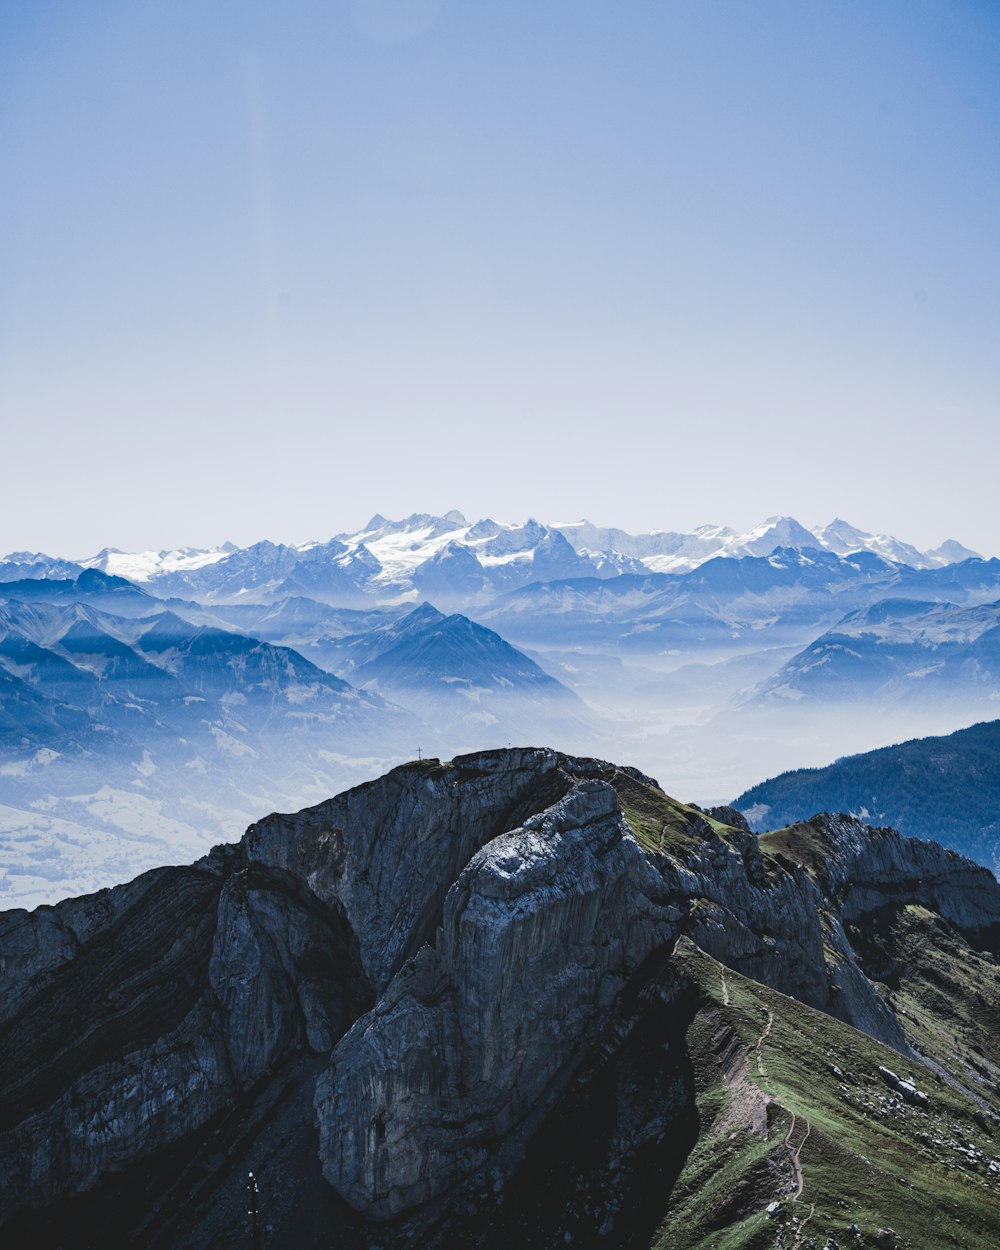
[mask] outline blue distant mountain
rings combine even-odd
[[[757,831],[786,826],[824,811],[851,813],[875,825],[889,825],[911,835],[931,838],[1000,872],[1000,721],[994,719],[948,735],[918,739],[837,760],[826,767],[790,771],[751,787],[734,800],[732,805],[745,814]]]
[[[346,644],[351,674],[362,685],[373,681],[381,688],[452,693],[462,689],[487,689],[509,695],[541,695],[553,698],[572,697],[570,692],[532,660],[504,640],[500,635],[460,614],[445,615],[426,602],[399,620],[373,630]]]
[[[189,851],[238,834],[255,814],[321,798],[336,786],[363,780],[375,768],[410,757],[421,743],[436,746],[434,732],[411,713],[312,664],[294,650],[231,631],[187,621],[175,611],[163,611],[147,617],[117,617],[84,604],[26,603],[0,603],[0,870],[0,890],[41,876],[53,883],[77,874],[94,885],[139,872],[164,855],[165,836]],[[59,833],[61,843],[22,832],[40,824]]]
[[[121,615],[143,614],[156,610],[160,599],[122,577],[106,574],[97,569],[88,568],[80,571],[75,577],[63,578],[47,576],[0,581],[0,600],[30,602],[65,603],[90,603]]]
[[[888,598],[850,613],[787,663],[757,692],[756,701],[794,700],[798,702],[874,700],[881,708],[891,704],[948,703],[969,699],[1000,704],[1000,601],[971,605]]]
[[[475,742],[566,740],[586,731],[592,720],[588,709],[574,693],[495,632],[460,614],[447,615],[424,603],[407,614],[355,637],[343,639],[339,671],[366,689],[372,689],[420,715],[426,722],[448,726],[451,733],[464,734],[470,746]]]
[[[824,550],[779,548],[766,556],[714,557],[690,572],[625,574],[606,579],[580,578],[526,585],[494,599],[477,614],[520,646],[613,645],[628,652],[658,653],[673,647],[685,650],[728,649],[733,639],[781,645],[798,640],[803,646],[850,613],[892,596],[971,605],[1000,595],[1000,561],[975,559],[941,568],[911,569],[867,551],[841,556]]]
[[[470,521],[451,512],[390,520],[376,514],[360,531],[296,545],[274,542],[127,553],[109,548],[81,562],[17,551],[0,562],[0,894],[61,841],[67,864],[97,834],[125,845],[124,861],[134,868],[141,839],[238,835],[243,822],[272,807],[300,807],[423,750],[443,756],[516,741],[544,743],[580,753],[627,757],[696,796],[715,795],[769,770],[851,749],[922,732],[935,733],[992,713],[1000,697],[1000,560],[984,560],[952,540],[926,553],[888,536],[868,534],[841,520],[811,531],[790,517],[772,517],[745,534],[718,525],[637,535],[588,523]],[[812,712],[835,704],[847,710],[836,723]],[[19,839],[45,825],[30,856]],[[59,861],[45,870],[50,881],[71,870]]]
[[[359,741],[385,732],[385,720],[399,714],[378,698],[359,692],[348,682],[317,667],[290,648],[277,646],[239,633],[189,622],[171,610],[143,618],[118,618],[81,604],[62,607],[15,604],[0,607],[0,667],[45,694],[124,727],[139,721],[145,726],[144,746],[169,727],[183,727],[189,745],[205,737],[205,730],[223,724],[253,747],[262,729],[285,716],[283,731],[292,734],[307,725],[343,722]]]

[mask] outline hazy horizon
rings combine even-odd
[[[463,6],[448,0],[292,0],[284,6],[42,1],[0,14],[0,138],[7,176],[0,211],[0,392],[8,473],[0,515],[3,548],[80,552],[318,538],[360,526],[375,509],[391,516],[458,508],[470,515],[578,517],[631,530],[690,529],[713,520],[742,530],[775,513],[818,524],[836,516],[928,549],[950,536],[986,554],[1000,549],[994,475],[1000,414],[1000,75],[1000,8],[971,0],[851,6],[599,3]]]
[[[18,551],[41,554],[73,561],[90,559],[105,550],[119,550],[125,553],[158,552],[188,549],[213,550],[230,543],[238,548],[250,546],[261,540],[297,547],[312,542],[324,543],[339,535],[351,535],[361,532],[368,522],[378,515],[391,522],[405,521],[407,516],[391,515],[380,508],[366,514],[364,519],[335,530],[291,536],[283,532],[260,533],[245,542],[238,542],[229,537],[211,541],[204,540],[187,543],[156,543],[142,547],[127,547],[117,542],[104,542],[98,547],[79,549],[79,543],[70,549],[11,548],[0,545],[0,558]],[[484,512],[445,508],[429,512],[425,509],[418,513],[442,518],[452,511],[460,511],[469,523],[491,519],[503,524],[522,524],[532,519],[549,526],[576,524],[586,521],[600,528],[619,529],[636,535],[641,531],[629,529],[612,518],[598,522],[591,516],[571,518],[565,517],[551,518],[536,511],[522,516],[488,515]],[[726,519],[711,518],[698,524],[707,527],[727,527],[738,533],[747,533],[779,514],[767,514],[744,526],[736,526]],[[837,519],[844,520],[863,532],[876,533],[852,518],[831,516],[823,520],[804,520],[800,517],[793,518],[809,530],[821,529]],[[934,550],[948,540],[965,541],[958,535],[948,534],[937,542],[921,546],[904,533],[889,533],[888,537],[907,542],[921,550]],[[683,529],[662,523],[642,532],[694,532],[699,526]],[[997,552],[990,550],[979,550],[977,554],[990,559]]]

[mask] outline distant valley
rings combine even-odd
[[[717,802],[771,774],[992,718],[1000,706],[1000,561],[981,557],[953,539],[930,552],[838,521],[810,531],[791,518],[774,517],[743,535],[721,526],[637,535],[588,524],[470,522],[455,512],[391,521],[377,515],[360,531],[297,547],[275,543],[128,554],[111,549],[80,559],[17,551],[0,563],[0,903],[32,905],[116,881],[234,839],[263,811],[296,809],[408,759],[528,742],[629,760],[692,800]]]

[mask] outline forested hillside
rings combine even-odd
[[[758,831],[780,827],[822,811],[841,811],[859,815],[869,823],[890,825],[909,835],[928,837],[996,869],[1000,860],[1000,720],[977,724],[946,736],[919,739],[841,759],[824,768],[793,770],[761,783],[742,793],[733,803]]]

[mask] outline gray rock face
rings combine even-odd
[[[997,925],[997,902],[1000,897],[1000,885],[990,871],[931,841],[904,836],[892,828],[873,829],[852,816],[825,816],[819,818],[831,852],[824,873],[829,894],[837,900],[845,924],[889,902],[920,902],[969,934],[986,934]]]
[[[501,1141],[500,1164],[516,1160],[526,1136],[561,1092],[590,1041],[605,1027],[626,982],[652,948],[676,938],[682,913],[665,898],[662,880],[643,855],[624,820],[613,788],[603,781],[584,779],[551,808],[492,840],[474,856],[445,896],[443,922],[435,941],[406,966],[372,1012],[358,1021],[332,1054],[330,1069],[318,1084],[316,1104],[325,1177],[354,1207],[378,1218],[424,1203],[485,1165]]]
[[[572,784],[554,752],[526,751],[471,757],[459,769],[431,766],[403,769],[296,816],[273,816],[251,827],[242,846],[208,857],[191,868],[152,872],[123,887],[29,912],[0,913],[0,1041],[5,1057],[0,1083],[0,1178],[6,1211],[47,1205],[197,1130],[252,1090],[260,1079],[299,1052],[327,1053],[401,963],[435,932],[446,891],[481,844],[556,798]]]
[[[758,844],[753,835],[671,802],[642,774],[541,749],[519,749],[409,765],[296,815],[273,815],[251,826],[240,846],[220,850],[189,868],[159,870],[118,889],[29,913],[0,913],[0,1177],[6,1213],[57,1203],[142,1160],[161,1159],[168,1148],[262,1098],[260,1091],[294,1068],[300,1106],[313,1100],[316,1123],[297,1124],[307,1155],[320,1161],[329,1192],[368,1222],[440,1220],[472,1185],[501,1189],[587,1066],[624,1052],[648,967],[665,968],[680,934],[738,971],[838,1016],[906,1052],[906,1043],[892,1010],[860,970],[844,927],[888,902],[919,901],[969,932],[984,932],[1000,918],[1000,888],[989,874],[938,848],[841,818],[825,818],[811,829],[822,847],[821,867],[809,869]],[[664,1136],[687,1095],[679,1068],[664,1075],[656,1114],[630,1109],[628,1141]],[[685,990],[676,983],[659,1006],[667,1020]],[[647,1062],[638,1041],[625,1065]]]
[[[230,1084],[225,1055],[211,1026],[211,1010],[197,984],[197,965],[206,959],[212,936],[210,909],[221,885],[218,863],[186,869],[162,870],[94,900],[73,900],[69,907],[3,914],[3,950],[15,952],[5,1000],[0,1131],[0,1179],[9,1211],[25,1204],[45,1205],[69,1190],[85,1188],[101,1174],[171,1141],[190,1121],[210,1116],[225,1103]]]
[[[359,1010],[354,996],[369,997],[341,917],[286,881],[249,870],[235,847],[188,868],[157,870],[121,888],[32,913],[13,911],[0,915],[0,943],[7,980],[0,1041],[5,1057],[0,1084],[0,1178],[7,1212],[25,1205],[44,1206],[180,1139],[231,1105],[287,1052],[330,1045]]]
[[[828,997],[823,950],[823,936],[816,896],[807,877],[765,864],[753,835],[733,835],[730,845],[720,839],[705,840],[704,844],[687,855],[685,865],[663,864],[662,871],[677,893],[699,902],[689,919],[688,932],[696,943],[735,970],[816,1006],[825,1006]]]
[[[284,869],[302,881],[319,900],[340,905],[360,944],[362,965],[379,994],[403,962],[434,935],[446,893],[478,847],[564,795],[572,783],[555,752],[529,749],[467,755],[451,767],[428,761],[423,767],[398,767],[376,784],[361,786],[293,816],[274,815],[250,827],[244,841],[249,862]]]
[[[707,837],[704,844],[686,855],[683,867],[669,861],[660,867],[674,894],[685,895],[694,905],[685,929],[699,946],[736,971],[839,1018],[904,1053],[911,1053],[898,1021],[860,969],[840,920],[810,876],[799,865],[779,865],[762,855],[755,837],[739,828],[730,830],[727,840]]]

